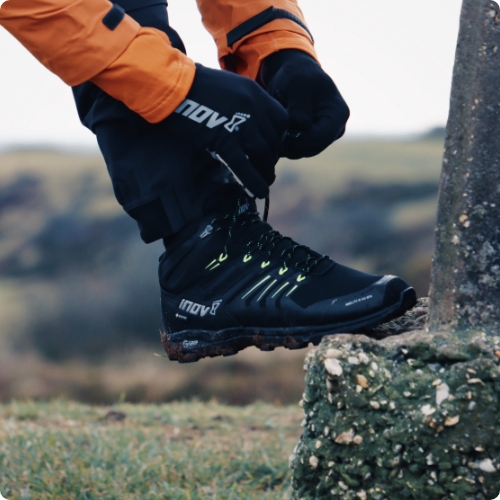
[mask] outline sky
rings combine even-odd
[[[298,0],[315,40],[315,45],[324,70],[333,78],[351,109],[346,138],[356,138],[362,136],[404,136],[421,133],[433,127],[445,125],[447,119],[452,73],[458,30],[461,0]],[[33,58],[8,32],[0,28],[0,147],[23,144],[47,144],[63,147],[94,148],[96,144],[93,134],[80,124],[73,104],[71,90]],[[195,0],[169,0],[169,15],[172,26],[181,34],[191,58],[209,67],[218,67],[215,45],[201,23]]]

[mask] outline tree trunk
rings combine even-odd
[[[498,4],[489,0],[464,0],[454,72],[450,111],[440,189],[435,251],[432,271],[430,295],[430,330],[482,330],[491,335],[500,334],[500,16]]]

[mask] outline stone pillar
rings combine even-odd
[[[430,330],[464,331],[473,329],[486,331],[492,334],[500,334],[500,17],[498,4],[489,0],[464,0],[453,79],[452,95],[440,189],[435,251],[430,292]]]

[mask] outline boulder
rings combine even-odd
[[[492,500],[500,493],[500,338],[480,332],[472,332],[459,338],[451,332],[430,333],[425,330],[412,330],[380,340],[361,335],[342,334],[325,338],[320,345],[309,352],[305,360],[306,384],[301,404],[304,409],[303,434],[290,459],[293,476],[293,499],[394,500],[398,499],[433,500]],[[393,326],[408,329],[414,319],[409,315]]]

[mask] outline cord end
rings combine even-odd
[[[270,198],[268,195],[265,199],[264,217],[263,218],[264,221],[267,222],[269,213],[270,205]]]

